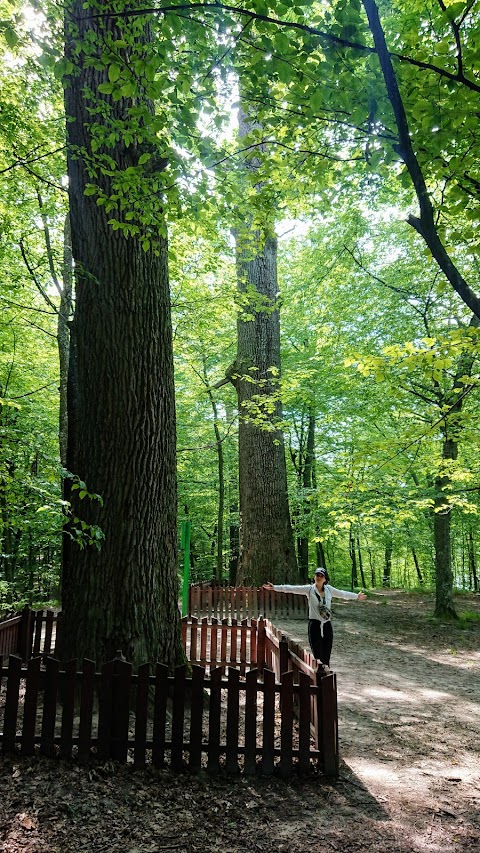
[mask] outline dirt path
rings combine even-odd
[[[362,603],[335,602],[335,637],[332,667],[337,671],[338,687],[340,747],[344,765],[341,773],[352,774],[351,781],[363,787],[377,809],[383,809],[392,827],[392,849],[447,851],[480,850],[480,623],[473,623],[468,630],[433,624],[429,617],[433,609],[432,596],[410,596],[408,608],[401,593],[391,592]],[[306,643],[306,627],[300,623],[282,623],[281,627],[293,637]],[[457,610],[480,612],[480,596],[457,600]]]
[[[338,676],[341,776],[333,784],[318,776],[284,782],[278,779],[210,777],[107,765],[90,768],[53,760],[0,759],[0,850],[4,853],[159,853],[168,849],[198,853],[349,853],[462,853],[480,850],[480,622],[467,630],[434,625],[428,618],[433,609],[432,596],[409,596],[408,605],[398,592],[364,602],[335,602],[335,639],[332,663]],[[306,640],[306,624],[296,621],[280,626],[297,639]],[[479,596],[459,599],[457,609],[480,612]]]

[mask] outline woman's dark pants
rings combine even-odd
[[[331,622],[325,622],[323,625],[323,638],[321,631],[321,621],[311,619],[308,623],[308,636],[313,655],[316,659],[329,666],[333,642],[333,631]]]

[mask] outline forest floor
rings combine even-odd
[[[176,775],[168,771],[107,765],[87,767],[55,760],[10,758],[0,759],[0,850],[6,853],[147,853],[174,850],[203,853],[315,853],[374,850],[378,853],[457,853],[480,850],[480,621],[472,621],[464,629],[432,621],[433,596],[389,591],[363,602],[335,602],[333,667],[337,673],[341,762],[339,780],[327,781],[319,775],[283,781],[276,778]],[[457,611],[480,614],[480,596],[460,596],[456,602]],[[300,622],[282,622],[277,626],[296,639],[306,643],[306,625]]]

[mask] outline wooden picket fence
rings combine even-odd
[[[46,657],[54,652],[56,632],[61,615],[52,610],[46,610],[32,611],[27,605],[21,613],[0,623],[0,655],[5,659],[11,654],[18,654],[25,661],[29,660],[32,655]]]
[[[167,667],[157,663],[152,674],[150,664],[142,665],[135,675],[129,662],[117,659],[106,664],[96,673],[94,662],[84,660],[79,671],[75,660],[62,667],[55,658],[48,658],[44,669],[39,658],[31,658],[26,667],[17,656],[10,656],[8,667],[0,668],[2,678],[7,680],[1,741],[3,753],[13,753],[19,745],[21,755],[33,755],[37,746],[41,755],[71,757],[86,761],[94,754],[100,760],[112,759],[141,766],[148,762],[159,768],[168,764],[174,769],[206,770],[215,774],[223,767],[229,772],[238,772],[272,774],[276,768],[283,777],[291,776],[296,765],[300,772],[308,772],[313,757],[326,775],[337,775],[336,757],[325,746],[325,736],[319,744],[312,743],[311,730],[312,699],[316,701],[320,719],[319,731],[323,731],[325,722],[322,716],[334,688],[333,675],[323,679],[315,686],[305,673],[295,685],[293,671],[284,674],[281,683],[276,681],[274,673],[265,668],[262,680],[257,670],[250,670],[242,681],[238,669],[230,667],[226,678],[219,667],[206,676],[204,667],[193,665],[191,677],[187,677],[185,666],[177,668],[173,676],[169,676]],[[24,696],[22,720],[18,720],[21,692]],[[293,726],[295,706],[298,714],[298,727]],[[79,707],[74,703],[78,690],[80,694]]]
[[[295,768],[304,773],[314,760],[326,776],[338,775],[338,748],[336,674],[318,678],[314,657],[281,633],[270,621],[263,618],[233,622],[184,617],[182,621],[182,639],[187,658],[191,663],[191,675],[181,666],[170,676],[166,666],[145,664],[134,673],[131,664],[119,658],[104,665],[98,673],[93,661],[71,661],[64,665],[51,656],[60,614],[24,612],[17,635],[24,653],[20,656],[10,653],[7,667],[0,656],[0,684],[5,702],[0,702],[0,741],[4,754],[20,748],[21,754],[30,755],[37,749],[44,755],[77,756],[81,761],[93,756],[131,762],[197,770],[203,766],[212,773],[223,767],[229,772],[278,772],[286,778]]]
[[[22,619],[22,614],[19,614],[0,623],[0,656],[5,658],[13,653],[17,653],[20,643],[20,634]]]
[[[214,618],[221,621],[225,619],[239,621],[263,616],[270,619],[280,618],[285,619],[306,619],[308,615],[308,601],[306,596],[289,593],[282,593],[267,589],[252,587],[235,587],[213,586],[209,584],[193,584],[189,586],[188,609],[188,616]]]

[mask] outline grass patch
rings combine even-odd
[[[480,613],[473,611],[466,611],[459,614],[458,626],[464,629],[480,624]]]

